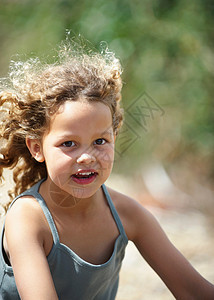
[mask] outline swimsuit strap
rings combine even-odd
[[[59,236],[55,223],[45,201],[39,192],[39,190],[40,186],[45,179],[42,179],[32,187],[28,190],[16,197],[13,201],[10,206],[11,207],[17,199],[23,196],[33,196],[38,202],[40,206],[41,207],[50,227],[53,237],[54,244],[56,244],[60,243]],[[124,240],[127,242],[128,238],[127,237],[123,226],[119,216],[113,203],[111,198],[105,185],[103,183],[102,188],[110,208],[112,214],[117,226],[120,233]]]
[[[51,214],[49,210],[45,201],[39,192],[39,190],[41,183],[46,179],[43,179],[41,180],[28,190],[27,190],[18,196],[14,199],[10,206],[11,207],[17,199],[23,196],[33,196],[38,202],[43,211],[44,214],[47,220],[52,233],[54,244],[60,243],[59,242],[59,237],[57,229]]]
[[[115,207],[113,203],[109,193],[105,185],[103,183],[102,188],[103,190],[106,198],[108,202],[110,209],[115,221],[120,233],[124,239],[126,243],[128,240],[128,239],[123,226],[119,216]]]

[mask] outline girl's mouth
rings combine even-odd
[[[98,174],[97,172],[93,171],[80,171],[82,172],[78,172],[72,175],[72,178],[76,183],[81,184],[88,184],[94,181],[96,178]]]

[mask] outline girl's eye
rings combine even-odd
[[[67,147],[72,147],[76,144],[72,141],[67,141],[63,143],[62,146]]]
[[[93,142],[97,145],[102,145],[106,143],[107,141],[104,139],[102,138],[100,138],[94,141],[96,142]]]

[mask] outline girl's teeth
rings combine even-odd
[[[90,172],[81,172],[83,173],[78,173],[75,175],[88,176],[90,175],[95,173]]]

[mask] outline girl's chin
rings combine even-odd
[[[93,175],[95,176],[91,176],[91,178],[87,179],[82,178],[78,179],[73,179],[73,178],[68,182],[67,180],[64,184],[62,181],[56,180],[51,180],[50,178],[45,182],[43,183],[45,184],[44,189],[50,196],[55,203],[61,203],[61,204],[66,202],[68,204],[65,206],[69,206],[69,203],[72,203],[72,199],[74,199],[74,203],[76,204],[78,202],[83,199],[88,199],[94,196],[99,189],[102,183],[95,181],[97,177],[97,175]]]
[[[70,186],[58,186],[58,188],[51,191],[49,192],[53,195],[54,195],[59,198],[67,198],[67,199],[71,198],[80,199],[78,200],[90,198],[96,193],[99,188],[100,187],[94,187],[87,185],[80,184],[82,185]]]

